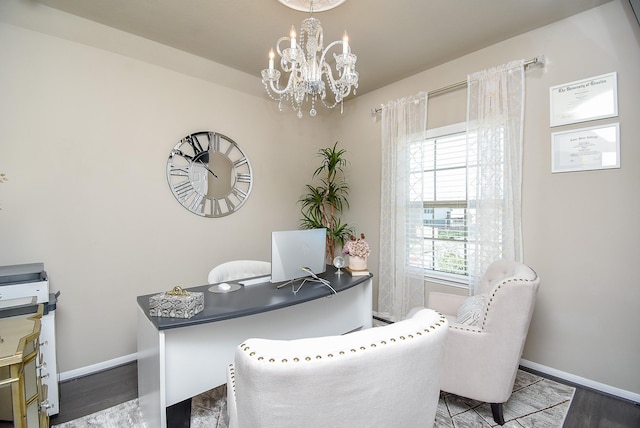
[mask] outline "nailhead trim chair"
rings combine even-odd
[[[213,284],[228,281],[266,275],[270,275],[271,271],[271,263],[266,261],[248,260],[236,260],[223,263],[213,268],[208,275],[208,283]]]
[[[390,325],[358,331],[343,335],[285,341],[261,339],[248,339],[236,349],[234,364],[229,366],[227,381],[229,428],[341,428],[431,427],[434,423],[439,395],[440,378],[446,337],[448,333],[448,320],[435,311],[424,309],[415,313],[411,318]]]
[[[450,332],[447,340],[441,387],[443,391],[491,404],[494,421],[500,425],[504,425],[503,405],[511,395],[533,312],[540,278],[529,266],[513,261],[500,260],[491,264],[483,277],[479,295],[485,294],[488,300],[476,325],[463,325],[457,322],[459,309],[468,297],[436,292],[429,293],[429,307],[444,314],[450,322]]]

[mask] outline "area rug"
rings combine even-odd
[[[574,393],[575,388],[558,383],[521,370],[519,369],[512,395],[508,402],[503,405],[505,428],[542,427],[562,427]],[[490,405],[445,393],[441,393],[438,406],[435,424],[435,428],[480,428],[498,426],[493,420]],[[137,399],[101,411],[69,422],[53,426],[52,428],[156,428],[144,426]],[[191,428],[227,428],[226,393],[226,386],[224,385],[193,397]]]

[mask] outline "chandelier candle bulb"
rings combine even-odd
[[[349,47],[348,43],[349,39],[347,34],[345,30],[343,38],[343,54],[347,54],[348,52]]]
[[[272,48],[269,53],[269,70],[273,70],[274,68],[274,60],[275,54]]]
[[[295,28],[296,27],[292,26],[290,32],[291,44],[291,48],[292,50],[296,49],[296,33]]]

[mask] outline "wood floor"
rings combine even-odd
[[[51,425],[57,424],[75,419],[135,398],[137,397],[137,365],[135,362],[77,379],[67,381],[60,383],[60,413],[51,418]],[[640,405],[577,386],[571,385],[576,387],[576,392],[564,424],[564,428],[640,428]],[[538,375],[549,378],[541,373],[533,372]],[[551,379],[563,383],[567,383],[555,378]]]
[[[54,425],[76,419],[136,398],[138,394],[137,385],[137,362],[127,364],[77,379],[70,380],[60,383],[60,413],[50,418],[50,424]]]
[[[523,370],[528,371],[542,377],[575,387],[576,391],[572,400],[563,428],[640,428],[640,403],[636,403],[583,387],[524,367],[519,367]]]

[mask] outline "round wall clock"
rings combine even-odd
[[[202,217],[221,217],[231,214],[239,209],[246,201],[251,191],[253,178],[251,166],[247,157],[237,144],[227,136],[209,131],[192,133],[178,142],[171,151],[167,163],[167,177],[169,186],[176,199],[189,211]]]

